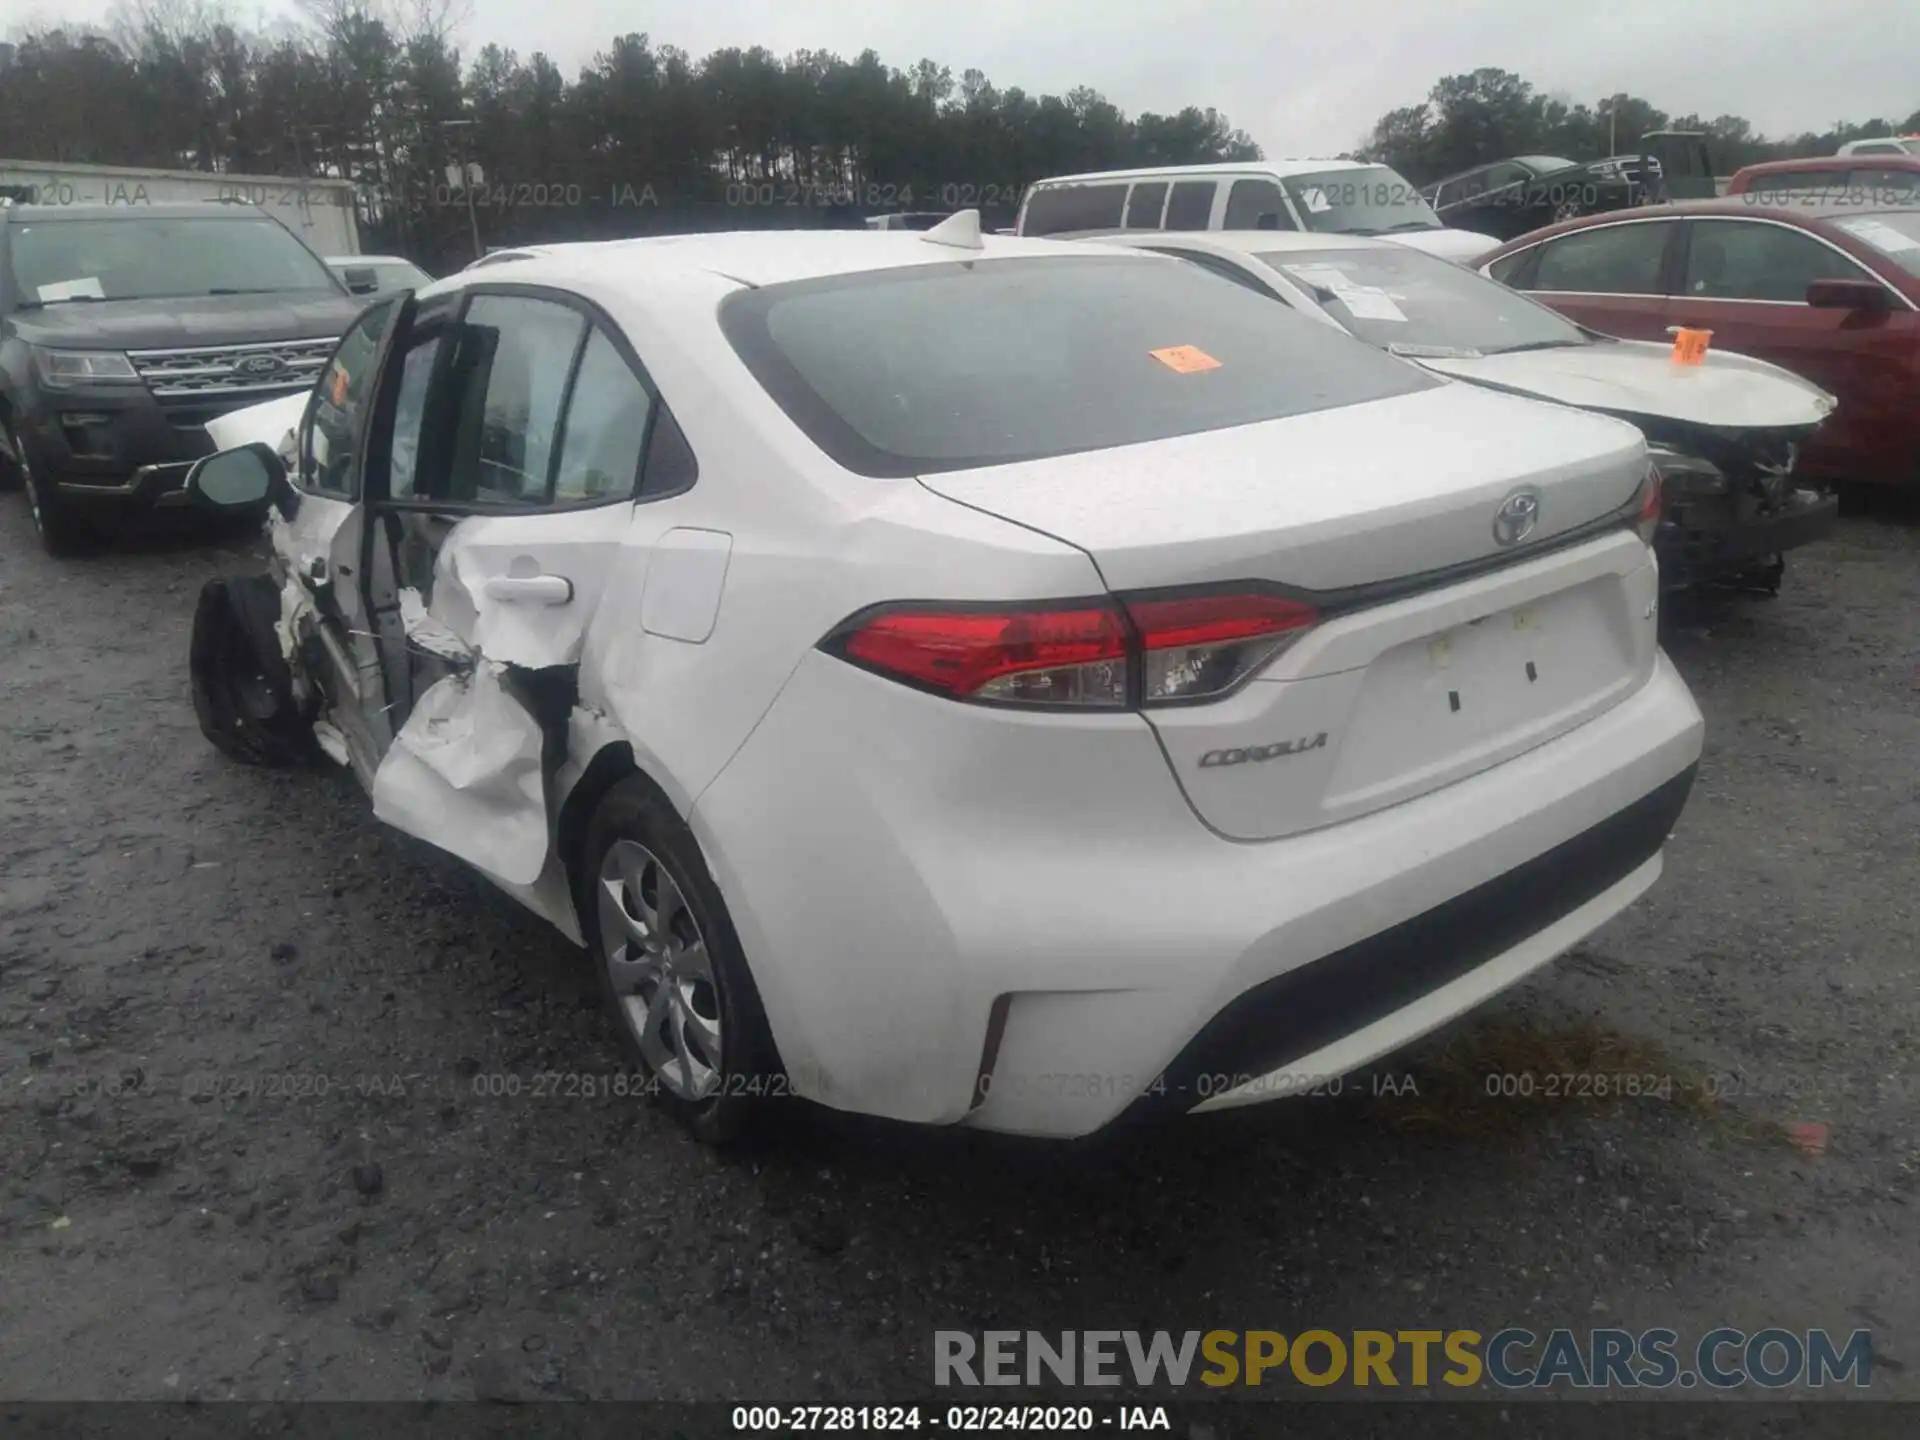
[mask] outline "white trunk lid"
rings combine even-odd
[[[1333,613],[1237,690],[1214,702],[1147,709],[1178,779],[1202,819],[1233,839],[1275,838],[1351,818],[1458,780],[1550,739],[1625,699],[1653,673],[1657,579],[1648,548],[1624,528],[1560,549],[1549,543],[1629,505],[1647,469],[1639,432],[1616,421],[1453,384],[1376,403],[1105,452],[923,478],[933,491],[1085,549],[1114,592],[1242,581],[1326,594]],[[1496,541],[1494,519],[1504,499],[1523,486],[1539,493],[1539,523],[1529,538],[1510,549]],[[1470,577],[1381,602],[1353,589],[1467,565]]]

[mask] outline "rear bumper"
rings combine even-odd
[[[1632,902],[1658,875],[1661,848],[1701,752],[1703,721],[1684,683],[1663,655],[1636,693],[1571,731],[1483,772],[1353,820],[1272,842],[1232,842],[1197,821],[1145,723],[1130,715],[1067,728],[1043,715],[966,731],[969,708],[907,690],[816,653],[803,662],[785,693],[689,817],[742,940],[793,1087],[835,1109],[1061,1139],[1090,1134],[1126,1115],[1280,1098],[1255,1084],[1262,1076],[1368,1064],[1526,976]]]
[[[1745,519],[1722,518],[1698,511],[1689,514],[1683,523],[1663,526],[1655,540],[1663,574],[1671,583],[1683,583],[1741,569],[1829,536],[1837,526],[1839,506],[1837,497],[1803,490],[1795,492],[1791,503],[1772,516]]]

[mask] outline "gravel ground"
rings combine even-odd
[[[640,1100],[530,1097],[538,1071],[612,1072],[617,1054],[578,952],[450,860],[376,823],[345,771],[274,775],[225,762],[197,734],[184,669],[191,604],[206,576],[250,569],[251,537],[154,536],[60,565],[37,553],[18,494],[0,503],[0,1311],[0,1397],[30,1398],[328,1398],[897,1399],[929,1392],[935,1329],[1625,1327],[1874,1329],[1876,1393],[1920,1397],[1914,1362],[1915,954],[1920,953],[1915,606],[1920,600],[1920,531],[1862,515],[1797,563],[1780,600],[1726,599],[1675,614],[1670,648],[1710,719],[1701,777],[1653,896],[1530,985],[1392,1066],[1394,1095],[1355,1080],[1340,1097],[1234,1112],[1084,1153],[803,1114],[754,1155],[717,1158]],[[1671,1100],[1488,1097],[1487,1073],[1598,1069],[1672,1075]]]

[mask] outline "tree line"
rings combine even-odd
[[[1008,224],[1022,186],[1044,175],[1092,169],[1260,158],[1260,148],[1211,107],[1128,116],[1090,87],[1039,97],[927,59],[900,70],[869,49],[851,60],[827,52],[724,48],[701,59],[641,32],[616,37],[571,79],[543,52],[524,57],[491,43],[466,59],[455,45],[459,0],[305,0],[300,24],[256,33],[197,0],[149,0],[98,33],[58,25],[0,43],[0,156],[13,159],[351,179],[359,189],[365,248],[398,250],[431,265],[469,259],[474,220],[488,245],[754,225],[858,224],[870,212],[979,206]]]
[[[1424,102],[1390,111],[1377,121],[1355,155],[1389,164],[1418,185],[1482,164],[1515,155],[1542,154],[1585,162],[1617,153],[1637,153],[1642,134],[1663,129],[1703,132],[1718,174],[1727,175],[1746,165],[1770,160],[1832,154],[1844,142],[1867,137],[1920,131],[1920,109],[1900,120],[1876,116],[1856,123],[1838,122],[1824,131],[1770,139],[1756,133],[1748,119],[1724,114],[1708,120],[1696,114],[1670,115],[1643,98],[1621,93],[1587,104],[1539,90],[1518,75],[1495,67],[1439,79]]]

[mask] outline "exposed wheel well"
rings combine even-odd
[[[581,849],[589,823],[602,797],[617,784],[630,777],[637,777],[674,813],[680,813],[662,788],[636,763],[630,745],[623,740],[605,746],[596,753],[562,805],[556,825],[556,851],[572,884],[577,882]]]

